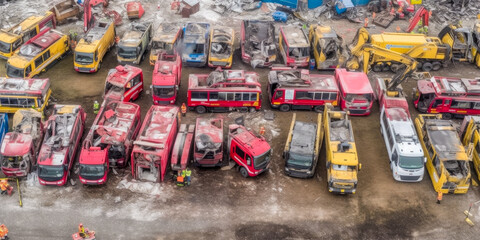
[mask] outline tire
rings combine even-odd
[[[195,111],[199,114],[203,114],[207,112],[207,110],[205,106],[197,106],[195,109]]]
[[[316,106],[314,106],[313,109],[315,112],[319,113],[323,112],[324,108],[324,106],[318,105]]]
[[[422,70],[426,72],[427,72],[431,71],[433,67],[431,63],[427,62],[422,65]]]
[[[401,67],[401,65],[399,64],[392,64],[390,65],[390,69],[393,73],[397,73],[398,71]]]
[[[250,110],[246,107],[241,107],[237,110],[239,110],[239,112],[245,113],[249,111]]]
[[[249,177],[248,172],[244,167],[240,167],[240,170],[239,171],[241,175],[245,178]]]
[[[442,118],[444,119],[448,119],[446,120],[452,119],[453,115],[450,113],[442,113]]]
[[[383,69],[383,64],[379,63],[376,63],[378,64],[374,64],[372,67],[372,70],[375,72],[381,72]]]
[[[290,107],[291,109],[290,105],[286,104],[282,104],[279,108],[279,110],[283,112],[287,112],[290,111]]]
[[[432,69],[433,71],[437,71],[441,69],[442,65],[440,62],[436,61],[437,62],[433,62],[432,65]]]

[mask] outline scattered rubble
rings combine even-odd
[[[480,8],[480,1],[458,0],[444,0],[440,1],[424,0],[423,3],[426,9],[432,12],[430,20],[436,22],[441,27],[447,24],[461,20],[468,20],[477,18],[477,14],[479,14]]]

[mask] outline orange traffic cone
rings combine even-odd
[[[402,31],[401,30],[401,29],[398,25],[396,28],[397,33],[398,32]]]
[[[259,133],[262,137],[265,133],[265,129],[264,126],[261,126],[260,129]]]
[[[182,116],[185,116],[187,111],[187,109],[185,103],[182,103],[181,110]]]
[[[367,28],[368,26],[368,18],[365,18],[364,21],[364,27]]]

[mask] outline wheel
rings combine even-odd
[[[383,69],[383,64],[379,63],[373,65],[372,70],[375,72],[381,72]]]
[[[443,113],[442,116],[443,119],[448,119],[446,120],[452,119],[453,115],[450,113]]]
[[[283,112],[287,112],[290,111],[290,105],[286,104],[284,104],[280,106],[279,109],[279,110]]]
[[[244,113],[248,112],[248,108],[246,107],[240,107],[239,110],[240,112]]]
[[[252,113],[256,112],[256,108],[254,107],[250,107],[249,110],[250,113]]]
[[[422,70],[427,72],[431,71],[433,67],[431,63],[427,62],[422,65]]]
[[[247,178],[249,176],[247,170],[243,167],[241,167],[240,170],[240,174],[245,178]]]
[[[442,65],[440,62],[436,61],[437,62],[433,62],[432,65],[432,69],[433,71],[437,71],[441,69]]]
[[[195,111],[199,114],[207,113],[205,112],[207,111],[206,107],[202,106],[197,106],[195,109]]]
[[[324,106],[318,105],[316,106],[314,106],[313,110],[318,113],[319,113],[323,112],[324,108]]]
[[[399,68],[400,70],[401,65],[399,64],[391,64],[390,66],[390,70],[395,73],[398,72]]]

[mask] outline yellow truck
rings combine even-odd
[[[324,132],[322,122],[322,116],[319,112],[316,123],[296,121],[296,114],[294,113],[283,153],[283,157],[285,160],[285,174],[292,177],[305,178],[309,178],[314,176],[316,170],[319,154],[322,144]]]
[[[210,52],[208,58],[208,67],[215,67],[230,68],[232,67],[234,47],[235,32],[234,32],[233,28],[221,26],[216,26],[211,29],[210,38]]]
[[[397,53],[404,54],[415,59],[418,63],[418,67],[426,72],[439,70],[451,60],[450,47],[442,42],[438,37],[429,37],[422,34],[398,33],[391,33],[373,34],[371,36],[365,28],[360,28],[357,33],[352,43],[349,47],[350,52],[352,56],[359,55],[358,51],[362,51],[363,44],[370,44],[381,48],[390,50]],[[380,60],[373,63],[374,64],[381,64],[381,59],[377,59]],[[393,65],[390,64],[389,66],[385,66],[384,70]]]
[[[436,192],[440,192],[444,194],[466,194],[469,188],[471,175],[469,163],[469,158],[461,142],[455,126],[452,121],[441,119],[441,114],[420,114],[415,120],[415,127],[426,158],[427,158],[426,165],[431,181]]]
[[[39,15],[31,16],[27,18],[20,23],[12,27],[5,29],[0,30],[0,58],[6,59],[12,56],[15,51],[24,43],[30,39],[35,36],[42,30],[47,27],[51,28],[55,28],[56,24],[55,19],[55,15],[51,12],[47,11],[45,15]]]
[[[70,47],[70,41],[68,36],[60,32],[53,29],[44,29],[39,34],[28,41],[17,50],[8,60],[6,66],[6,76],[13,78],[32,78],[47,70],[50,67],[69,53]]]
[[[329,192],[344,194],[355,194],[358,181],[358,172],[361,168],[361,165],[358,160],[357,152],[351,122],[346,111],[334,111],[332,104],[327,104],[325,107],[323,120],[324,124],[326,151],[326,163],[328,187]]]
[[[460,132],[462,142],[464,147],[468,148],[470,154],[469,155],[471,159],[478,178],[480,181],[480,128],[479,130],[480,124],[480,116],[473,116],[467,115],[469,116],[465,116],[459,132]]]
[[[182,25],[178,23],[161,23],[155,31],[152,39],[150,55],[150,65],[154,66],[159,54],[164,53],[168,55],[173,55],[177,53],[177,45],[181,42],[182,32]]]
[[[135,64],[139,65],[141,61],[145,58],[152,36],[152,22],[146,22],[142,23],[132,23],[130,29],[125,32],[120,40],[117,46],[117,59],[120,64]]]
[[[337,68],[343,64],[346,60],[348,55],[347,54],[344,47],[344,41],[330,26],[312,25],[311,24],[309,32],[309,37],[313,54],[316,64],[316,68],[320,70],[331,69]]]
[[[94,25],[79,41],[75,48],[74,53],[74,69],[78,72],[90,73],[97,72],[101,68],[101,64],[105,55],[110,48],[115,45],[115,27],[113,22],[108,20],[97,20]]]

